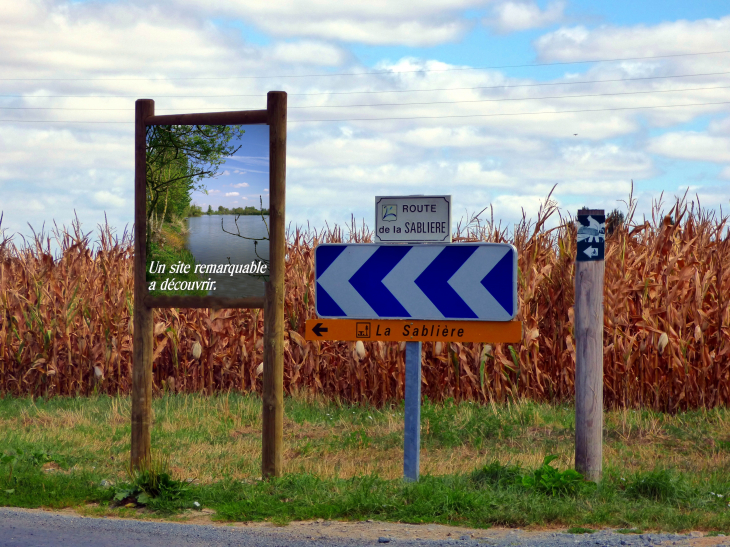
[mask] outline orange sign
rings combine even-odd
[[[492,321],[406,320],[367,320],[345,319],[308,319],[306,323],[305,340],[332,340],[353,341],[357,340],[404,341],[445,341],[506,343],[522,341],[522,323],[518,321],[506,321],[502,322]]]

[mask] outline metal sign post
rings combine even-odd
[[[375,241],[380,242],[398,243],[409,242],[414,243],[451,242],[451,195],[441,196],[376,196],[375,227]],[[420,421],[422,341],[406,342],[405,369],[404,467],[404,476],[407,480],[418,481],[420,467]]]
[[[512,342],[521,340],[521,324],[512,320],[517,312],[517,251],[512,245],[489,243],[451,243],[451,196],[378,196],[376,200],[376,240],[385,244],[320,244],[315,251],[315,308],[320,319],[307,320],[305,336],[310,340],[334,339],[406,341],[405,378],[404,478],[417,482],[420,470],[420,425],[422,340],[440,340]]]
[[[605,239],[605,210],[583,210],[578,211],[577,251],[575,275],[575,302],[574,306],[576,351],[575,395],[576,399],[575,460],[576,470],[592,481],[597,482],[601,479],[602,471],[603,389],[603,307]]]
[[[421,395],[422,342],[406,342],[405,371],[405,400],[404,433],[404,476],[406,480],[417,481],[420,473],[420,431]]]

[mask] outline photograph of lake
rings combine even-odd
[[[153,126],[147,136],[147,277],[149,293],[153,295],[207,295],[234,299],[264,296],[269,264],[268,220],[269,180],[268,125],[248,125],[244,126]]]
[[[222,225],[229,232],[237,233],[235,215],[203,215],[198,217],[188,217],[187,222],[188,232],[186,246],[193,256],[197,264],[215,264],[250,265],[258,262],[264,258],[268,261],[269,253],[269,239],[255,242],[249,239],[245,239],[223,232]],[[264,279],[260,276],[237,273],[232,275],[228,273],[214,274],[204,274],[205,281],[209,278],[216,282],[215,289],[208,292],[209,295],[236,298],[243,296],[249,297],[264,296]],[[253,238],[267,238],[268,215],[241,215],[237,221],[241,234]]]

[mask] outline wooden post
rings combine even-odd
[[[574,305],[576,352],[575,391],[576,403],[575,450],[575,468],[589,480],[596,482],[600,481],[602,474],[603,387],[603,301],[604,279],[605,215],[603,210],[583,210],[578,211],[578,234],[575,276],[575,301]]]
[[[144,468],[150,461],[152,412],[151,407],[152,385],[153,325],[153,310],[144,303],[147,295],[146,274],[146,130],[145,119],[154,115],[154,100],[140,99],[135,102],[135,221],[134,278],[132,403],[131,414],[131,464],[133,468]]]
[[[284,306],[285,244],[285,193],[287,93],[272,91],[267,94],[267,105],[269,129],[270,183],[269,228],[270,232],[269,249],[270,271],[265,293],[264,316],[262,441],[262,477],[280,476],[282,472],[283,418],[283,352]]]

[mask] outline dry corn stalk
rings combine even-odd
[[[607,238],[604,304],[604,399],[608,407],[645,406],[661,409],[708,407],[730,403],[730,333],[728,307],[730,288],[730,248],[726,220],[681,199],[665,214],[657,203],[651,220],[635,225],[630,218]],[[132,240],[128,233],[116,238],[109,227],[101,227],[94,247],[75,223],[70,231],[57,230],[20,248],[0,236],[0,394],[48,394],[129,393],[131,383],[133,286],[132,281]],[[573,278],[576,231],[571,218],[561,219],[558,228],[544,229],[546,218],[559,213],[549,201],[534,223],[524,219],[510,232],[491,222],[470,224],[454,240],[510,242],[519,249],[519,317],[526,333],[521,344],[453,344],[423,343],[423,393],[437,402],[448,397],[485,402],[519,396],[548,401],[568,400],[574,395]],[[307,389],[346,400],[381,404],[404,396],[404,343],[304,341],[304,320],[313,318],[314,248],[321,242],[371,242],[371,232],[354,226],[320,231],[292,230],[288,235],[286,282],[285,390]],[[155,311],[155,357],[153,372],[155,389],[161,392],[164,384],[178,392],[226,390],[261,391],[264,313],[260,310],[159,309]],[[51,238],[55,236],[62,253],[55,259],[51,254]]]

